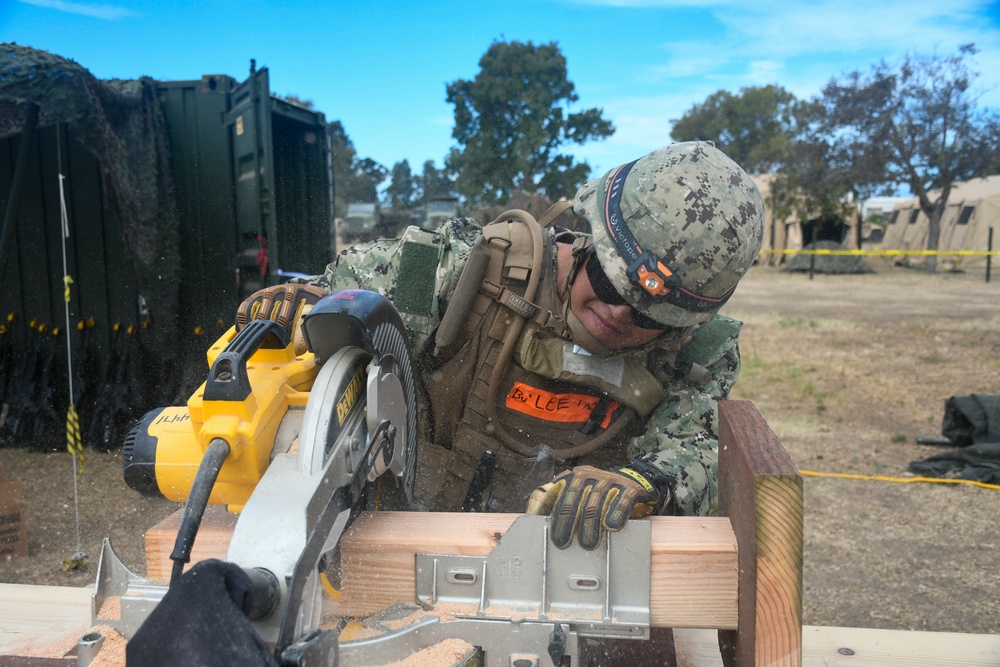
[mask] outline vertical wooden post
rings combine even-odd
[[[801,642],[803,521],[803,489],[802,478],[776,436],[750,401],[721,401],[719,407],[719,514],[730,518],[738,545],[739,576],[738,631],[719,631],[720,650],[726,667],[801,667]]]

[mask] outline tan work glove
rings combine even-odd
[[[316,286],[300,284],[281,284],[260,290],[245,299],[238,308],[236,319],[236,330],[240,330],[249,322],[255,320],[273,320],[284,328],[289,335],[297,355],[305,353],[306,347],[300,324],[303,316],[308,313],[317,302],[327,295],[326,291]]]
[[[605,531],[617,531],[622,529],[629,518],[640,518],[661,510],[671,497],[667,480],[652,466],[642,461],[635,461],[630,466],[604,470],[590,466],[578,466],[555,477],[553,481],[536,489],[529,497],[526,514],[552,516],[550,531],[553,543],[557,548],[566,548],[576,535],[583,549],[594,550],[599,545]]]

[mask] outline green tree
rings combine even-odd
[[[679,119],[674,121],[670,136],[676,141],[704,140],[711,142],[749,173],[767,173],[775,171],[783,165],[788,135],[792,127],[797,100],[793,95],[779,86],[769,85],[762,87],[745,87],[737,95],[724,90],[717,91],[700,104],[696,104]]]
[[[419,195],[425,202],[434,199],[441,199],[458,198],[454,181],[450,178],[446,169],[437,169],[433,160],[428,160],[424,162],[422,174],[418,179],[419,189]]]
[[[826,216],[848,217],[855,206],[854,202],[860,186],[853,180],[858,175],[838,160],[824,125],[825,117],[823,106],[815,101],[796,103],[791,115],[791,122],[787,129],[781,158],[782,164],[771,186],[772,206],[777,217],[783,219],[794,214],[800,218]]]
[[[352,174],[347,185],[348,189],[347,195],[350,201],[363,202],[376,202],[378,198],[378,187],[388,176],[388,170],[382,165],[370,158],[356,159],[352,165]]]
[[[385,192],[386,203],[390,208],[400,210],[413,208],[418,196],[418,184],[413,175],[408,161],[404,159],[394,165],[391,171],[391,181]]]
[[[822,91],[825,129],[831,141],[834,162],[844,165],[857,184],[888,187],[907,186],[918,199],[921,209],[929,219],[927,250],[939,248],[940,223],[954,183],[989,174],[996,169],[996,142],[1000,118],[994,111],[978,106],[979,95],[973,87],[978,75],[966,60],[977,52],[974,45],[966,44],[953,55],[908,55],[898,66],[879,61],[867,75],[856,71],[840,79],[832,79]],[[930,255],[925,262],[928,269],[936,269],[936,256]]]
[[[348,202],[377,202],[377,191],[378,187],[389,174],[386,168],[370,158],[359,158],[353,144],[340,121],[332,121],[328,125],[331,143],[331,156],[334,186],[334,208],[336,216],[343,217],[346,213]]]
[[[574,85],[568,80],[566,60],[554,42],[537,46],[531,43],[494,41],[479,62],[480,70],[474,80],[458,79],[447,86],[447,101],[454,105],[455,126],[451,135],[459,144],[446,159],[447,168],[456,178],[457,190],[472,204],[504,203],[516,189],[528,192],[543,191],[552,199],[573,194],[589,175],[590,166],[559,152],[564,143],[582,144],[589,140],[606,138],[615,132],[612,125],[597,108],[571,114],[568,107],[578,100]]]
[[[334,206],[335,216],[342,217],[346,215],[348,200],[347,194],[349,190],[347,186],[353,175],[353,165],[357,156],[354,146],[343,127],[341,121],[332,121],[328,125],[331,143],[331,157],[334,187]]]

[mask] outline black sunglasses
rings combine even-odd
[[[587,251],[587,256],[584,264],[589,281],[594,292],[598,299],[609,305],[630,305],[617,291],[600,265],[592,245]],[[650,318],[631,306],[631,317],[634,324],[641,328],[651,330],[666,330],[668,326]]]

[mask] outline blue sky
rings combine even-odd
[[[406,2],[322,2],[87,0],[0,0],[0,40],[43,49],[75,60],[100,78],[134,78],[145,75],[162,80],[198,79],[204,74],[227,74],[241,80],[247,75],[251,58],[270,69],[272,92],[311,100],[330,119],[340,119],[361,157],[370,157],[388,167],[406,158],[416,172],[426,159],[440,166],[451,145],[452,108],[445,100],[445,86],[453,80],[475,77],[479,60],[494,39],[557,43],[568,61],[569,76],[580,98],[570,111],[599,107],[618,129],[611,139],[563,149],[592,165],[595,175],[670,142],[671,121],[715,91],[776,83],[803,99],[816,95],[829,79],[857,69],[865,71],[882,58],[894,63],[908,53],[954,53],[959,45],[974,41],[981,50],[974,60],[985,105],[1000,109],[1000,3],[977,0],[821,0],[800,3],[775,0],[538,0]]]

